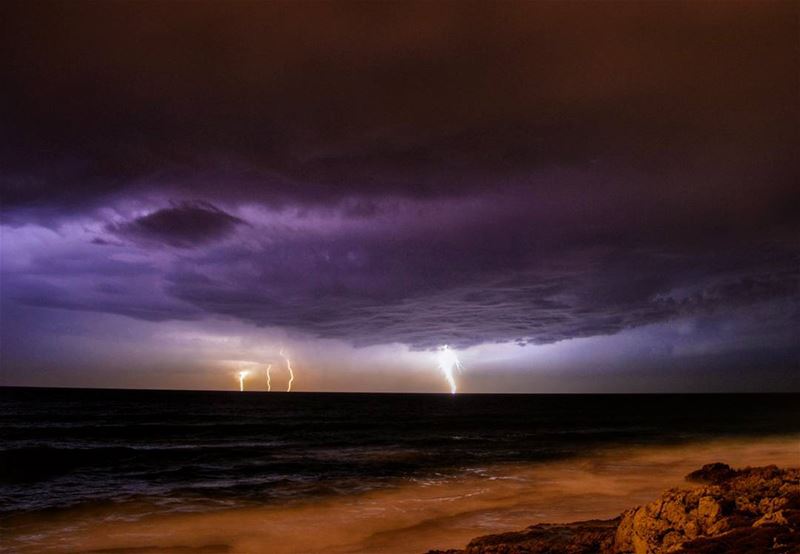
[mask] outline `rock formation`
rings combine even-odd
[[[695,483],[695,487],[670,489],[654,502],[627,511],[615,520],[578,522],[564,525],[541,524],[532,526],[523,531],[480,537],[472,540],[464,550],[430,551],[429,554],[729,554],[771,553],[776,554],[800,554],[800,469],[780,469],[774,466],[735,470],[723,463],[708,464],[687,476],[687,481]]]

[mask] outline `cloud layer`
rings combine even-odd
[[[162,324],[230,320],[256,327],[275,327],[358,345],[398,343],[422,350],[446,343],[461,347],[506,341],[539,344],[610,334],[679,318],[768,319],[790,328],[799,324],[798,101],[797,4],[778,2],[631,4],[512,3],[496,4],[406,2],[373,4],[165,3],[10,2],[3,5],[4,92],[0,182],[3,221],[3,302],[17,307],[115,314]]]
[[[206,202],[182,202],[167,208],[163,208],[125,223],[108,225],[108,230],[114,234],[124,237],[129,237],[135,240],[159,242],[179,248],[192,248],[220,239],[231,234],[237,225],[244,223],[241,219],[234,217]],[[100,244],[105,240],[99,237]]]

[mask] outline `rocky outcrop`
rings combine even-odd
[[[512,532],[482,537],[472,540],[465,550],[432,551],[428,554],[550,554],[556,553],[565,554],[581,554],[587,552],[606,552],[612,546],[619,520],[598,520],[559,525],[553,524],[538,524],[519,532]]]
[[[654,502],[627,511],[615,520],[579,522],[565,525],[538,524],[523,531],[482,537],[472,540],[464,550],[432,551],[428,554],[733,554],[771,553],[776,554],[800,554],[800,469],[780,469],[774,466],[736,470],[717,462],[687,475],[687,481],[698,484],[691,488],[670,489]]]
[[[688,489],[672,489],[654,502],[624,513],[618,528],[612,553],[656,554],[676,552],[800,552],[800,469],[781,470],[774,466],[735,471],[723,464],[713,464],[687,476],[688,480],[706,482],[705,486]]]

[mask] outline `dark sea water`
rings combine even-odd
[[[0,388],[0,518],[25,512],[113,503],[140,504],[145,511],[185,511],[302,500],[396,486],[404,481],[447,479],[495,463],[544,461],[580,455],[615,446],[654,445],[723,437],[753,437],[800,432],[800,395],[474,395],[250,393]]]

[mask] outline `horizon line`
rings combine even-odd
[[[680,395],[799,395],[800,391],[681,391],[599,392],[458,392],[454,394],[449,392],[405,391],[275,391],[257,390],[193,389],[114,387],[51,386],[29,385],[0,385],[0,390],[9,389],[73,390],[78,391],[121,391],[154,392],[205,393],[253,394],[307,395],[311,394],[350,395],[420,395],[453,397],[458,396],[570,396],[590,395],[601,396],[613,396]]]

